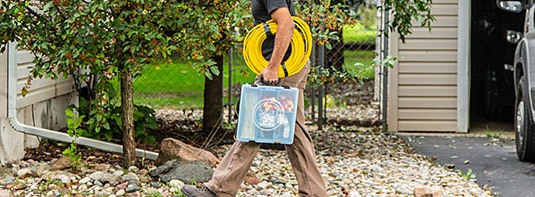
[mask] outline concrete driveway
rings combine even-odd
[[[434,134],[412,133],[400,133],[400,136],[415,148],[415,150],[432,158],[436,158],[436,162],[442,165],[448,166],[456,171],[461,170],[465,175],[470,168],[475,175],[477,183],[482,187],[487,187],[492,189],[496,196],[514,197],[531,196],[535,196],[535,165],[533,164],[519,161],[517,157],[514,138],[514,132],[510,130],[504,130],[484,131],[475,129],[468,134]]]

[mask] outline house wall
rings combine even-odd
[[[61,77],[55,80],[47,79],[34,79],[26,95],[22,97],[21,90],[28,79],[30,73],[28,67],[33,66],[33,55],[26,51],[17,51],[17,106],[19,119],[22,123],[38,127],[56,130],[66,127],[65,118],[66,120],[65,110],[68,105],[77,103],[77,98],[74,90],[72,77],[64,78]]]
[[[37,79],[33,80],[32,85],[24,98],[21,94],[21,89],[28,78],[29,74],[28,67],[32,66],[33,57],[29,52],[8,50],[6,53],[0,54],[0,106],[5,106],[0,108],[0,163],[3,163],[15,160],[22,159],[25,153],[24,149],[38,146],[39,140],[37,137],[21,133],[12,129],[8,121],[8,71],[9,65],[15,61],[17,66],[17,117],[18,121],[24,124],[38,127],[56,130],[66,127],[64,111],[69,104],[77,104],[77,97],[74,91],[72,78],[54,80],[46,79]]]
[[[459,9],[458,0],[433,0],[432,14],[437,20],[431,24],[431,31],[426,27],[420,27],[417,23],[413,28],[413,34],[406,36],[405,44],[400,40],[398,35],[394,34],[390,37],[390,54],[399,57],[397,64],[390,70],[389,81],[388,116],[388,129],[395,131],[458,131],[458,49],[458,15]]]

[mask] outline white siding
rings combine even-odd
[[[20,90],[23,88],[28,79],[29,75],[29,70],[33,65],[32,61],[34,56],[30,53],[26,51],[18,51],[17,56],[17,66],[18,64],[17,72],[17,91],[18,95],[17,106],[19,109],[27,106],[61,96],[70,93],[74,92],[73,86],[73,82],[70,76],[66,79],[61,76],[60,78],[55,80],[47,79],[33,79],[31,85],[27,94],[23,97]]]
[[[389,84],[388,125],[390,130],[399,131],[437,131],[441,132],[448,131],[457,131],[457,67],[458,45],[457,40],[458,32],[458,0],[434,0],[432,7],[432,13],[437,20],[431,24],[431,31],[425,27],[420,27],[416,22],[413,28],[413,34],[407,36],[404,44],[397,35],[391,36],[390,54],[400,57],[397,64],[390,72]]]

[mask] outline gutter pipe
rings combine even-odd
[[[17,56],[16,43],[9,43],[8,46],[8,108],[8,120],[13,129],[20,132],[45,138],[64,142],[78,144],[109,152],[119,153],[123,154],[123,146],[116,144],[93,139],[84,137],[74,138],[65,133],[32,126],[24,124],[18,121],[16,115],[16,106],[17,94],[16,90],[17,76]],[[136,149],[136,156],[152,160],[156,160],[158,156],[158,153],[141,149]]]

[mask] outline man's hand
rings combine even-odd
[[[274,86],[277,85],[278,81],[278,67],[271,66],[269,66],[265,68],[260,74],[262,78],[262,83],[264,83],[264,85],[270,85]]]
[[[267,67],[260,73],[261,74],[266,85],[276,85],[278,81],[278,69],[288,48],[290,44],[294,29],[294,24],[288,8],[284,7],[283,8],[279,8],[272,12],[271,15],[272,19],[277,23],[277,31],[275,35],[275,40],[273,52],[270,60]]]

